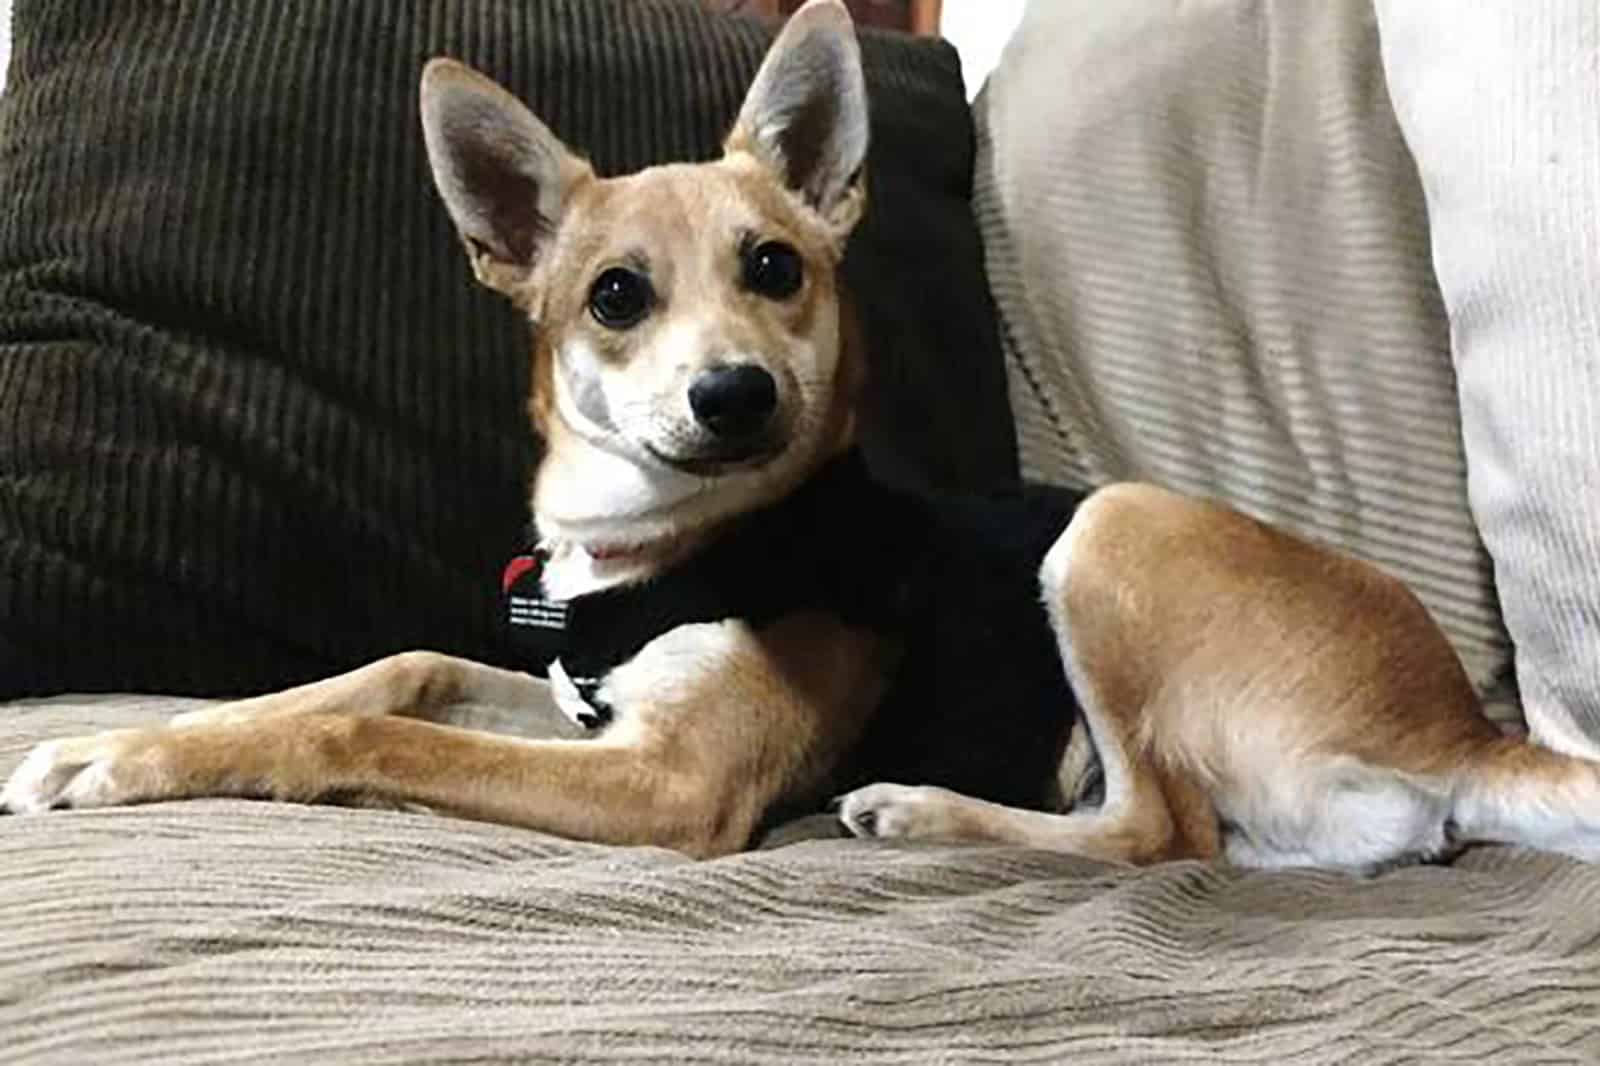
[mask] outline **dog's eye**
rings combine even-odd
[[[803,278],[803,264],[799,254],[791,245],[778,241],[764,241],[744,251],[742,265],[744,286],[751,291],[775,300],[783,300],[795,294],[801,286]]]
[[[654,291],[648,279],[640,273],[620,267],[612,267],[601,273],[592,286],[589,296],[589,306],[591,313],[600,324],[612,329],[622,330],[634,326],[650,312],[654,303]]]

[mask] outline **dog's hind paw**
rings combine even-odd
[[[945,789],[928,786],[907,786],[892,784],[875,784],[845,794],[834,801],[839,820],[854,836],[866,838],[921,839],[941,838],[948,839],[959,835],[957,812],[962,797]]]
[[[143,746],[140,741],[149,734],[149,730],[127,729],[46,742],[35,747],[12,773],[0,791],[0,811],[16,814],[35,813],[61,807],[96,807],[126,803],[142,797],[145,772],[153,769],[141,760],[128,757]]]

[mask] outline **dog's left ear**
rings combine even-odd
[[[811,0],[791,17],[768,53],[753,82],[724,148],[728,153],[745,152],[759,158],[821,215],[840,240],[855,226],[865,207],[865,166],[869,137],[868,107],[859,49],[849,12],[839,0]]]

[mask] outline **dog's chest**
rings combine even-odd
[[[654,640],[681,626],[738,620],[757,630],[787,615],[808,611],[834,615],[847,624],[881,632],[896,630],[907,612],[911,570],[903,565],[907,543],[921,535],[921,506],[914,500],[888,492],[870,479],[860,458],[852,453],[827,465],[786,499],[729,525],[692,556],[644,580],[611,580],[583,560],[536,551],[513,562],[505,574],[505,609],[512,654],[530,672],[550,677],[569,712],[591,724],[604,724],[611,710],[598,696],[604,677]],[[571,592],[595,584],[603,586],[579,596]]]
[[[647,582],[613,585],[572,599],[550,593],[572,587],[571,568],[546,581],[551,560],[535,555],[508,568],[506,610],[516,655],[530,672],[548,676],[562,709],[588,728],[604,726],[613,713],[603,694],[605,676],[655,639],[682,625],[738,619],[757,629],[791,613],[819,610],[892,637],[905,651],[850,773],[942,784],[981,796],[1038,805],[1075,712],[1040,597],[1037,566],[1079,502],[1072,494],[934,503],[890,492],[873,482],[853,455],[825,469],[791,498],[744,521],[693,558]]]

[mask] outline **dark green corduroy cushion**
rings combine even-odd
[[[524,425],[527,332],[507,305],[475,286],[427,174],[414,101],[421,64],[432,54],[457,55],[502,80],[605,173],[714,152],[773,29],[665,0],[232,0],[226,3],[152,3],[147,0],[18,0],[11,74],[0,114],[0,693],[113,687],[218,694],[278,686],[412,645],[499,659],[495,606],[499,565],[524,535],[524,483],[533,448]],[[891,477],[968,488],[1008,483],[1015,471],[1000,357],[969,202],[972,135],[954,51],[929,41],[869,36],[864,47],[874,108],[873,210],[848,263],[874,351],[870,456]]]

